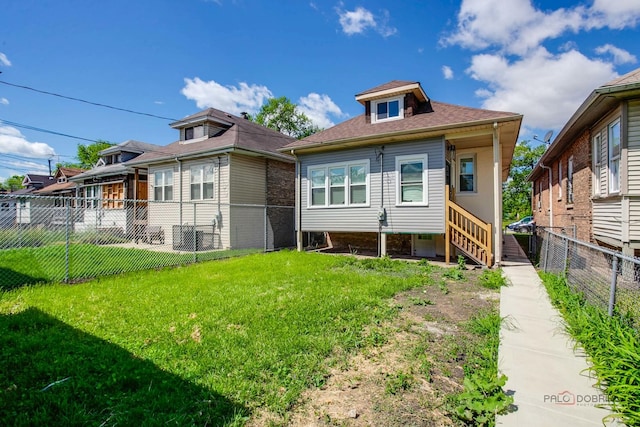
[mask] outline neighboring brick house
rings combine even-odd
[[[478,262],[487,265],[501,262],[502,184],[507,178],[522,118],[519,114],[478,109],[433,101],[427,95],[418,81],[392,81],[355,95],[357,101],[363,105],[363,114],[299,141],[295,141],[283,148],[297,157],[297,243],[300,250],[307,245],[313,246],[315,237],[322,232],[334,247],[382,254],[399,254],[426,257],[447,256],[452,245]]]
[[[637,69],[594,90],[569,120],[534,168],[529,177],[533,184],[532,208],[536,224],[540,226],[568,228],[570,233],[574,227],[578,239],[593,242],[620,250],[627,255],[640,255],[640,69]]]
[[[148,190],[149,200],[162,203],[149,203],[147,227],[162,227],[167,241],[175,249],[193,248],[190,236],[195,235],[195,246],[197,250],[228,248],[262,248],[269,249],[294,246],[294,158],[277,150],[295,139],[248,120],[213,108],[209,108],[171,124],[180,134],[179,140],[156,151],[146,153],[127,164],[134,168],[148,168],[149,174]]]

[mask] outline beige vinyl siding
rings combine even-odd
[[[230,154],[230,184],[229,188],[231,205],[229,223],[231,236],[230,245],[233,249],[246,248],[265,248],[265,209],[264,205],[266,200],[266,163],[265,159],[236,154]]]
[[[593,234],[597,239],[598,236],[611,239],[621,240],[622,236],[622,204],[619,198],[611,199],[597,200],[599,199],[593,200]]]
[[[628,194],[636,195],[640,195],[640,100],[629,102],[628,107],[627,149],[628,181]]]
[[[266,198],[266,163],[265,159],[236,154],[230,154],[230,202],[233,204],[257,204],[264,205]]]
[[[377,146],[300,156],[302,178],[301,191],[302,231],[362,232],[377,232],[379,224],[377,217],[378,211],[382,203],[386,211],[387,219],[382,228],[383,233],[411,233],[430,234],[444,233],[444,141],[440,138],[406,143],[387,144],[384,148],[382,156],[378,156],[381,147]],[[369,161],[369,173],[368,206],[308,208],[308,167],[332,164],[345,164],[362,161]],[[396,156],[428,155],[428,206],[396,206]],[[383,172],[381,178],[379,158],[383,159]]]
[[[629,225],[629,240],[632,241],[640,242],[640,197],[630,197],[629,204],[629,214],[630,218]]]
[[[229,207],[227,203],[228,195],[228,164],[226,156],[221,156],[182,162],[182,186],[180,186],[179,166],[177,162],[154,165],[149,167],[148,191],[150,203],[148,221],[149,225],[161,225],[165,233],[166,244],[172,244],[174,226],[185,225],[194,225],[194,208],[196,215],[196,225],[210,225],[220,240],[220,245],[224,248],[230,247],[229,221]],[[190,201],[190,167],[205,163],[214,163],[214,199],[206,200]],[[154,172],[161,171],[171,169],[173,173],[173,201],[153,202],[154,186]],[[213,219],[219,208],[222,215],[221,227],[213,228]],[[218,159],[220,159],[220,171],[218,171]]]

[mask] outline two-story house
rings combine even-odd
[[[620,250],[626,255],[640,255],[640,69],[637,69],[593,90],[569,120],[534,168],[529,178],[533,185],[532,207],[536,224],[547,227],[575,228],[577,239],[591,241]]]
[[[445,256],[448,260],[451,246],[486,266],[501,262],[502,184],[507,178],[522,119],[520,114],[479,109],[438,102],[430,99],[418,81],[392,81],[357,94],[355,98],[364,108],[363,114],[299,141],[287,145],[283,151],[296,157],[297,237],[298,249],[303,249],[306,233],[325,233],[333,247],[376,252],[380,255],[391,253],[428,257]]]

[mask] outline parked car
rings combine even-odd
[[[534,224],[535,224],[532,216],[527,216],[520,219],[520,220],[507,225],[507,228],[512,231],[515,231],[523,233],[529,233],[533,231]]]

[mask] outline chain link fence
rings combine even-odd
[[[197,202],[162,202],[138,200],[0,195],[0,290],[37,282],[70,282],[112,274],[180,265],[257,251],[269,251],[295,246],[295,210],[293,206],[275,206]]]
[[[565,234],[560,234],[550,230],[539,227],[537,231],[537,242],[540,252],[539,266],[543,271],[565,276],[571,289],[583,294],[586,299],[592,304],[608,310],[609,315],[617,314],[630,317],[636,328],[640,326],[640,307],[638,303],[640,296],[640,259],[623,255],[621,253],[578,240]]]

